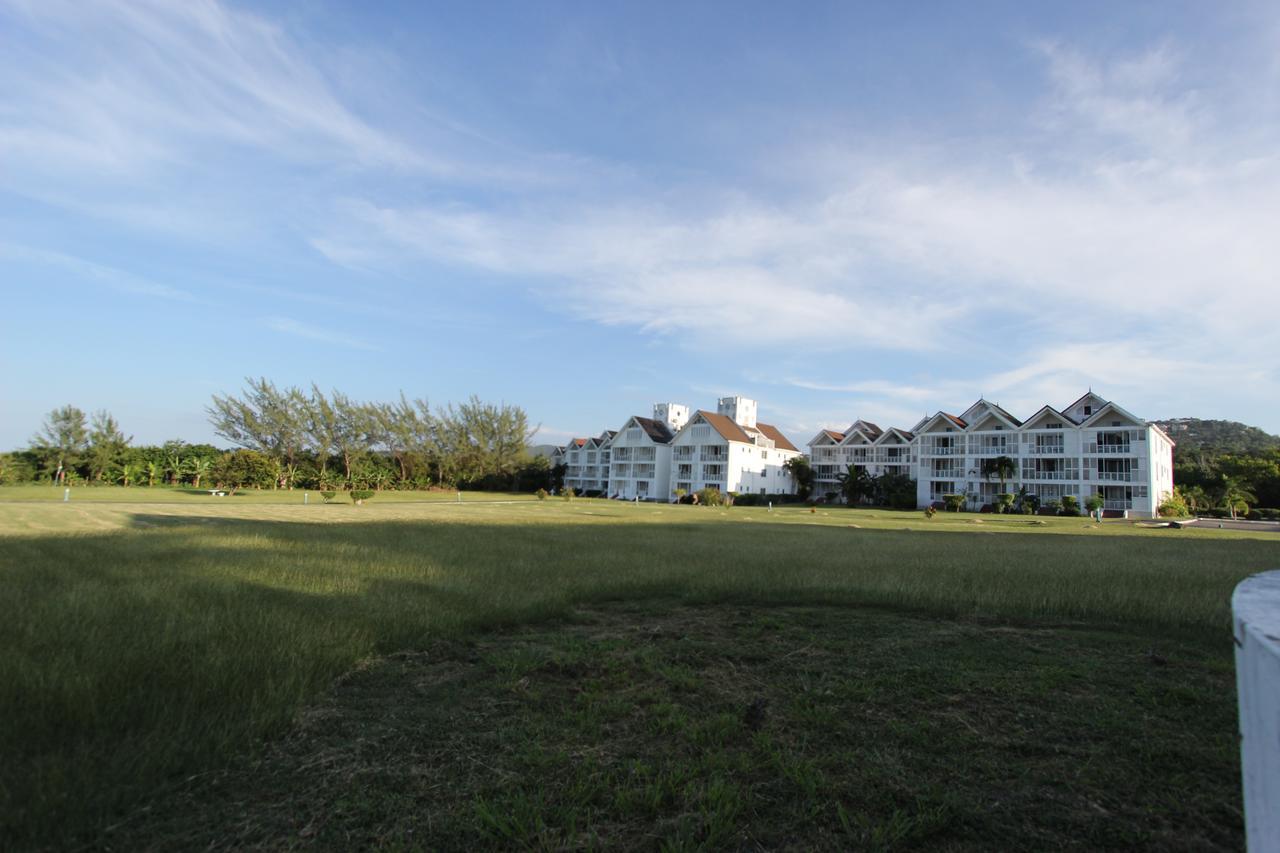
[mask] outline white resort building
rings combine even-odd
[[[981,398],[959,416],[942,411],[921,420],[912,430],[881,430],[876,425],[857,420],[845,433],[823,430],[808,443],[816,474],[815,492],[838,491],[839,476],[851,465],[865,466],[869,473],[907,472],[917,482],[917,503],[922,507],[943,501],[945,495],[964,495],[971,510],[995,503],[997,493],[1020,493],[1037,497],[1042,504],[1072,495],[1082,504],[1095,492],[1103,497],[1105,510],[1152,517],[1160,503],[1172,493],[1172,440],[1157,426],[1090,392],[1061,410],[1046,405],[1024,422],[999,406]],[[983,475],[985,461],[1007,456],[1013,470],[1004,483]]]
[[[724,493],[793,494],[796,486],[783,466],[789,459],[804,455],[776,427],[757,421],[757,402],[737,395],[719,399],[716,412],[700,410],[691,413],[687,406],[674,403],[655,404],[652,419],[632,415],[617,432],[607,431],[595,438],[576,438],[552,453],[551,462],[565,465],[564,486],[580,493],[596,493],[619,498],[661,501],[674,500],[677,488],[688,494],[712,486]]]
[[[793,494],[796,486],[784,468],[787,461],[803,454],[774,426],[756,421],[757,402],[738,396],[719,399],[716,413],[698,410],[672,440],[672,490],[681,489],[688,493],[714,486],[723,493]]]
[[[818,497],[838,491],[852,465],[871,476],[904,475],[915,481],[918,506],[941,503],[946,495],[964,495],[967,508],[975,510],[995,504],[1000,493],[1034,496],[1043,504],[1071,495],[1083,506],[1090,495],[1101,494],[1105,511],[1150,517],[1173,490],[1172,440],[1159,427],[1090,392],[1061,410],[1046,405],[1024,422],[996,404],[980,399],[958,416],[943,411],[924,418],[911,429],[886,428],[858,419],[843,432],[822,429],[807,445],[815,477],[813,494]],[[565,465],[564,485],[578,492],[641,500],[670,501],[679,489],[690,494],[710,485],[725,493],[794,494],[796,485],[784,467],[788,460],[803,454],[776,427],[757,421],[757,401],[736,396],[718,399],[716,411],[693,410],[675,403],[655,404],[652,418],[631,416],[618,431],[607,430],[593,438],[577,438],[552,452],[552,463]],[[999,456],[1009,459],[1005,482],[983,473]]]

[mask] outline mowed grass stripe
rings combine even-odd
[[[989,535],[995,524],[921,530],[927,523],[916,515],[703,510],[690,507],[639,507],[599,501],[449,508],[299,507],[134,509],[106,506],[88,516],[67,514],[70,505],[27,508],[24,524],[115,527],[109,532],[7,536],[0,555],[0,748],[0,822],[11,845],[92,836],[161,787],[250,750],[287,725],[302,704],[363,658],[485,628],[560,616],[575,604],[644,597],[690,602],[875,605],[944,617],[974,616],[1015,621],[1121,626],[1159,636],[1173,632],[1212,642],[1229,634],[1229,595],[1239,578],[1280,563],[1277,540],[1199,536],[1161,530],[1118,536],[1119,528],[1092,529],[1084,522],[1007,529],[1024,535]]]

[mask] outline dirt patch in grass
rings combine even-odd
[[[647,603],[579,610],[571,621],[491,633],[366,662],[300,715],[291,733],[235,767],[181,782],[94,843],[119,849],[342,847],[608,849],[1238,849],[1242,844],[1233,674],[1229,647],[1067,626],[1046,627],[929,619],[870,609],[702,607]]]

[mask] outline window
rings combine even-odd
[[[1117,427],[1121,426],[1121,421],[1117,420],[1113,420],[1110,426]]]
[[[1092,413],[1092,406],[1085,406],[1083,410],[1084,414],[1087,415],[1091,415]]]
[[[1046,422],[1045,427],[1047,429],[1062,429],[1064,425],[1060,422]]]

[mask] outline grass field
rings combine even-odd
[[[1222,531],[1146,530],[1126,524],[862,511],[651,506],[600,501],[406,502],[305,506],[191,496],[175,502],[0,502],[0,847],[305,845],[463,846],[466,837],[493,845],[683,847],[900,845],[984,846],[1025,836],[1032,846],[1238,847],[1240,825],[1228,600],[1236,581],[1280,563],[1280,538]],[[760,726],[742,724],[756,699],[771,709]],[[654,638],[694,638],[697,649]]]

